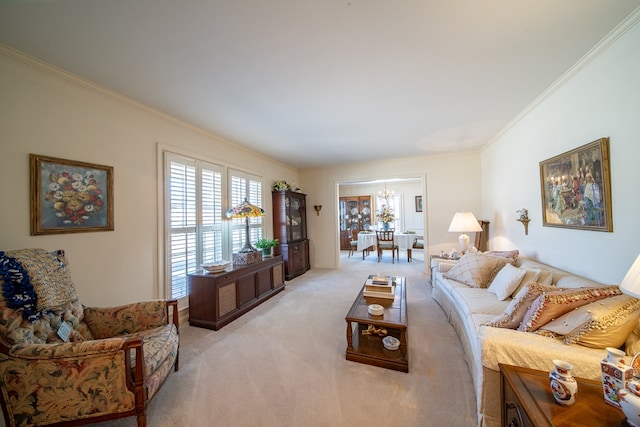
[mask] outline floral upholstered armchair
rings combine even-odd
[[[81,304],[69,273],[63,251],[49,252],[42,249],[24,249],[0,253],[0,398],[7,426],[76,425],[135,415],[139,427],[146,426],[146,406],[172,370],[178,371],[179,343],[177,301],[157,300],[110,308],[88,308]]]

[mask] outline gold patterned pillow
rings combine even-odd
[[[565,344],[577,343],[589,347],[599,348],[612,347],[621,347],[636,325],[640,316],[640,300],[626,295],[618,295],[590,303],[571,311],[541,327],[540,331],[546,334],[553,334],[557,336],[563,336]]]
[[[572,310],[592,302],[612,296],[621,295],[621,292],[618,286],[605,286],[594,288],[578,288],[562,289],[549,292],[545,292],[536,299],[525,315],[521,324],[517,330],[527,332],[533,332],[550,321]]]
[[[491,282],[500,270],[508,263],[513,264],[513,260],[509,258],[486,255],[479,253],[467,253],[447,272],[444,275],[445,278],[455,280],[473,287],[482,288],[488,287]]]

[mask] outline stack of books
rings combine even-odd
[[[395,299],[395,293],[393,277],[389,276],[371,276],[365,283],[365,288],[363,294],[366,297],[371,297],[391,299]]]

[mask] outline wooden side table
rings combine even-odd
[[[618,427],[627,425],[623,411],[604,402],[602,384],[598,381],[576,378],[578,385],[578,391],[575,404],[567,407],[562,406],[555,402],[549,387],[549,372],[507,365],[500,364],[501,380],[502,425],[511,427],[530,426],[581,426]]]

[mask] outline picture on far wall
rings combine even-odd
[[[113,167],[30,154],[31,218],[31,235],[55,234],[114,230],[113,207]]]
[[[609,154],[609,140],[607,136],[539,163],[540,170],[543,220],[543,226],[570,228],[598,231],[613,232]]]
[[[415,206],[416,212],[422,212],[423,210],[423,206],[422,197],[421,195],[419,196],[415,196]]]

